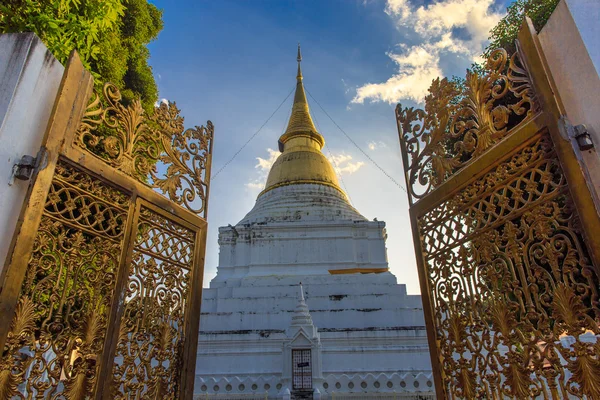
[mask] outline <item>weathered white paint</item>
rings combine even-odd
[[[597,74],[600,75],[600,48],[599,44],[600,36],[600,2],[597,0],[564,0],[578,29],[587,51],[596,69]]]
[[[328,271],[361,268],[387,268],[385,222],[368,221],[353,208],[338,190],[323,185],[301,184],[276,188],[259,197],[254,208],[236,226],[222,227],[219,235],[220,253],[218,273],[203,294],[195,389],[196,395],[255,394],[268,392],[269,398],[284,398],[290,385],[292,348],[311,348],[313,352],[313,384],[324,400],[333,393],[380,392],[432,393],[431,369],[420,296],[407,295],[405,285],[398,284],[395,276],[388,272],[376,274],[332,274]],[[298,306],[298,282],[303,284],[307,309]],[[303,329],[293,322],[300,311],[307,313]]]
[[[24,155],[36,156],[40,148],[63,74],[64,68],[45,47],[38,37],[31,33],[0,35],[0,244],[0,271],[4,267],[7,254],[23,204],[29,181],[16,181],[9,187],[13,167]]]
[[[544,27],[539,34],[540,42],[568,118],[573,125],[585,124],[590,131],[597,149],[600,148],[600,89],[600,22],[600,0],[562,0],[557,7]]]
[[[367,220],[348,204],[344,196],[338,190],[322,185],[304,184],[276,188],[259,197],[254,208],[234,227],[220,227],[219,232],[220,251],[218,273],[211,283],[212,288],[253,276],[328,275],[330,269],[368,268],[387,268],[385,245],[385,223]]]

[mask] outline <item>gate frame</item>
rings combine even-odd
[[[0,279],[0,315],[9,316],[11,321],[15,311],[44,209],[45,204],[59,160],[72,164],[92,176],[130,196],[128,214],[119,264],[110,311],[107,317],[107,328],[118,328],[124,309],[124,289],[128,275],[135,243],[132,239],[142,205],[163,216],[195,232],[194,264],[190,269],[189,289],[185,317],[182,369],[179,381],[181,399],[192,399],[199,329],[207,227],[206,219],[183,208],[136,179],[121,172],[90,153],[74,144],[75,135],[79,127],[93,92],[93,77],[84,67],[76,51],[72,51],[68,60],[40,149],[36,157],[36,162]],[[110,379],[118,338],[118,329],[107,330],[97,370],[97,376],[94,390],[96,399],[111,399],[110,386],[114,380]],[[205,216],[208,204],[212,141],[206,163],[207,187],[205,197]],[[0,324],[0,348],[4,349],[11,322]]]
[[[550,136],[567,182],[570,194],[581,222],[583,236],[588,246],[589,254],[597,275],[600,276],[600,211],[596,208],[593,195],[589,189],[595,184],[586,179],[585,173],[590,167],[579,157],[580,151],[574,138],[568,136],[564,117],[566,113],[548,66],[535,29],[531,20],[527,16],[521,26],[516,44],[524,67],[529,72],[540,111],[511,129],[500,142],[492,146],[479,156],[471,159],[467,164],[422,198],[415,203],[408,192],[410,221],[416,258],[433,375],[437,399],[444,400],[449,398],[443,383],[444,370],[441,366],[443,359],[438,351],[433,303],[421,245],[418,219],[436,206],[443,203],[472,182],[483,176],[502,162],[526,146],[532,140],[547,132]],[[409,157],[403,145],[401,147],[406,186],[410,188],[409,174]],[[398,120],[399,139],[402,143],[403,132]]]

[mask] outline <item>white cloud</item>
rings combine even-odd
[[[385,12],[393,18],[399,28],[408,28],[414,30],[419,39],[418,43],[411,46],[399,45],[400,51],[387,53],[397,66],[398,71],[386,81],[381,83],[368,83],[358,88],[352,103],[362,103],[366,100],[394,103],[406,98],[420,103],[426,94],[432,80],[445,73],[439,63],[442,54],[453,54],[468,61],[480,61],[480,55],[487,40],[489,29],[496,25],[502,15],[494,9],[494,0],[443,0],[424,6],[415,7],[409,0],[387,0]],[[456,36],[455,29],[460,29],[462,38]]]
[[[411,13],[411,8],[408,0],[388,0],[386,5],[385,12],[390,15],[396,15],[403,19],[408,19]]]
[[[265,185],[268,174],[273,164],[281,153],[279,151],[267,148],[268,157],[264,158],[258,157],[256,158],[258,162],[255,166],[256,169],[258,169],[259,177],[249,182],[245,186],[253,190],[263,190]]]
[[[246,183],[246,187],[250,188],[249,189],[261,191],[265,188],[265,183],[264,179],[263,181],[256,180],[256,181]]]
[[[169,103],[168,99],[164,98],[160,98],[154,105],[155,107],[159,107],[162,104],[169,105]]]
[[[343,153],[338,155],[331,154],[328,158],[332,164],[339,175],[352,174],[359,170],[365,163],[360,161],[356,162],[352,162],[352,156]]]
[[[372,141],[368,143],[368,148],[372,151],[373,151],[379,148],[383,148],[387,147],[386,143],[382,141]]]
[[[259,163],[255,165],[255,168],[257,168],[261,170],[261,172],[268,174],[272,166],[278,157],[281,153],[279,151],[268,148],[267,150],[268,154],[268,158],[264,159],[260,157],[257,157],[258,162]]]

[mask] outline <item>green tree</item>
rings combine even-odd
[[[149,52],[146,46],[155,38],[162,29],[162,12],[145,0],[11,0],[0,4],[0,33],[32,31],[37,34],[60,62],[65,63],[72,49],[77,50],[84,65],[94,75],[96,83],[100,85],[107,81],[112,82],[122,89],[123,98],[127,101],[139,97],[145,109],[150,109],[158,98],[158,92],[151,68],[148,64]]]
[[[558,4],[559,0],[516,0],[507,7],[507,13],[490,32],[490,42],[484,51],[484,56],[488,56],[494,50],[498,48],[504,48],[510,55],[515,51],[515,47],[514,43],[516,39],[523,20],[527,15],[532,21],[534,26],[538,32],[541,30]]]

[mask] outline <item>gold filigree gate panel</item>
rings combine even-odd
[[[58,163],[20,293],[19,300],[4,349],[0,370],[1,395],[3,399],[14,398],[54,398],[62,394],[68,398],[82,398],[96,383],[98,366],[96,362],[101,354],[114,292],[128,216],[129,196],[92,178],[87,174],[63,162]]]
[[[124,315],[121,321],[113,374],[114,379],[113,398],[118,399],[161,398],[175,398],[174,394],[178,392],[178,379],[175,379],[180,372],[182,349],[185,334],[184,329],[185,313],[188,307],[188,297],[192,274],[196,236],[194,230],[172,220],[152,209],[142,205],[139,215],[132,259],[129,269],[126,285]]]
[[[463,88],[445,79],[434,81],[425,102],[425,110],[398,107],[396,112],[408,191],[421,288],[437,394],[441,399],[535,399],[600,398],[600,287],[597,231],[600,221],[573,152],[572,143],[560,134],[560,100],[554,97],[535,33],[527,20],[520,33],[516,53],[509,57],[503,49],[491,53],[485,73],[468,73]]]
[[[206,234],[206,219],[213,134],[213,124],[186,130],[175,103],[163,104],[147,114],[137,100],[123,105],[119,90],[112,84],[105,85],[101,94],[93,94],[93,80],[74,53],[69,61],[33,176],[1,282],[0,311],[5,317],[5,324],[0,324],[0,399],[192,399]]]

